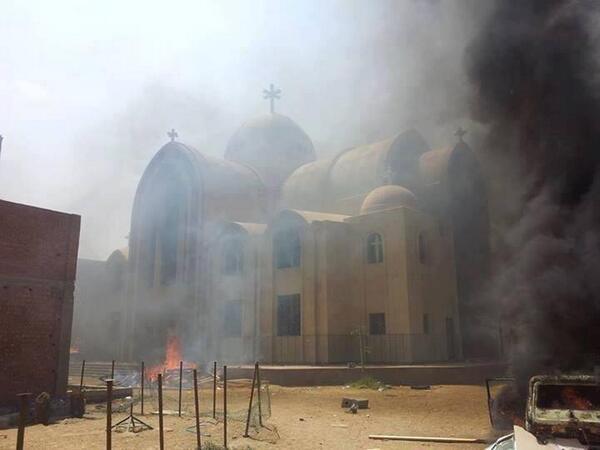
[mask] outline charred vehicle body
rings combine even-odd
[[[557,376],[536,376],[530,379],[528,391],[525,419],[525,430],[515,426],[515,433],[502,437],[487,450],[515,450],[540,448],[581,449],[600,450],[600,381],[596,377],[585,375],[561,375]]]

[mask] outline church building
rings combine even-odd
[[[161,360],[170,334],[180,338],[185,359],[239,363],[257,360],[270,363],[313,364],[358,362],[395,363],[445,361],[477,356],[479,337],[480,293],[489,269],[489,226],[484,182],[477,159],[459,132],[447,148],[432,149],[414,128],[379,142],[344,150],[329,159],[318,159],[310,138],[294,120],[274,112],[248,121],[232,135],[222,159],[211,157],[180,141],[172,130],[170,139],[153,157],[139,182],[133,207],[129,248],[111,259],[127,275],[122,297],[121,358],[129,360]]]

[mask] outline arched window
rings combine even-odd
[[[368,263],[372,264],[377,263],[382,263],[384,258],[383,247],[383,241],[382,236],[378,233],[370,233],[367,238],[367,259]]]
[[[427,262],[427,254],[426,241],[422,233],[418,235],[418,246],[419,260],[421,264],[426,264]]]
[[[222,273],[229,275],[241,274],[243,268],[243,245],[241,239],[227,239],[223,245],[223,260]]]
[[[301,258],[301,245],[300,236],[298,230],[293,228],[279,231],[275,234],[274,241],[274,257],[277,268],[284,268],[299,267]]]

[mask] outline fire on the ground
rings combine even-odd
[[[587,375],[559,375],[557,376],[534,376],[529,383],[525,422],[526,431],[518,428],[513,435],[503,437],[490,447],[489,450],[536,449],[595,449],[600,447],[600,379]]]

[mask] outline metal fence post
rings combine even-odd
[[[257,375],[258,399],[259,422],[259,424],[262,428],[263,425],[262,420],[262,415],[261,394],[261,386],[260,369],[259,364],[257,361],[255,366]]]
[[[141,415],[144,415],[144,384],[145,372],[144,361],[142,361],[141,364],[141,390],[140,394],[141,398]]]
[[[213,419],[216,419],[216,398],[217,378],[217,374],[216,376],[217,370],[217,363],[218,362],[214,361],[213,366]]]
[[[111,450],[112,444],[112,402],[113,380],[109,378],[106,382],[107,387],[106,420],[106,449]]]
[[[19,419],[17,439],[16,450],[23,450],[24,446],[24,439],[25,429],[28,417],[29,404],[29,400],[32,394],[30,393],[21,393],[16,395],[19,399],[20,405]]]
[[[197,377],[197,369],[194,369],[193,372],[194,391],[195,403],[195,412],[196,428],[197,446],[197,450],[201,450],[201,438],[200,421],[199,398],[198,394]]]
[[[160,450],[164,450],[164,437],[163,414],[163,407],[162,378],[162,374],[158,373],[158,391],[159,413],[159,444]]]
[[[227,450],[227,367],[225,364],[223,367],[223,412],[224,418],[223,416],[224,430],[224,446]]]
[[[249,429],[250,419],[254,393],[256,380],[257,368],[257,364],[259,363],[255,363],[255,368],[253,376],[251,392],[248,409],[248,411],[245,430],[244,437],[248,437],[249,435],[248,433]]]
[[[83,359],[82,363],[80,379],[80,392],[84,391],[83,390],[84,381],[85,365],[86,361],[84,360]]]
[[[181,417],[182,407],[182,387],[183,367],[183,361],[179,361],[179,383],[178,404],[178,416]]]

